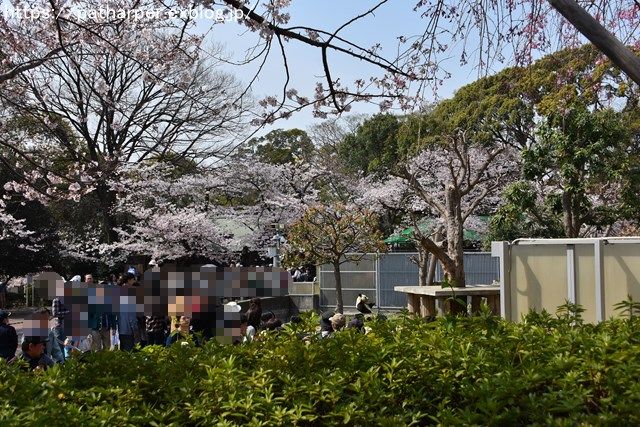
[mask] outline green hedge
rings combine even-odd
[[[532,313],[519,323],[511,323],[486,314],[473,318],[442,318],[430,323],[405,316],[367,322],[373,330],[365,336],[352,330],[340,332],[332,338],[304,343],[293,330],[267,336],[263,341],[241,346],[224,346],[209,342],[203,349],[178,346],[167,348],[151,347],[135,353],[111,352],[85,355],[46,372],[28,373],[0,365],[0,425],[174,425],[320,425],[329,424],[374,425],[443,424],[447,425],[608,424],[640,425],[640,322],[636,318],[606,321],[598,325],[582,325],[578,313],[570,311],[559,317]],[[309,315],[301,328],[314,328],[318,319]]]

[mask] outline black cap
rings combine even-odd
[[[11,312],[4,310],[0,310],[0,321],[1,321],[11,316]]]
[[[24,342],[30,344],[36,344],[45,343],[49,341],[49,337],[35,336],[25,336],[24,338]]]
[[[330,310],[323,312],[321,315],[321,319],[324,320],[329,320],[335,313],[335,311],[331,310]]]
[[[353,318],[348,324],[348,328],[353,328],[362,329],[364,325],[363,321],[360,319],[356,317],[357,318]]]

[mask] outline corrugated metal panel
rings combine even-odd
[[[473,252],[464,254],[464,265],[466,284],[469,285],[490,284],[495,280],[499,280],[499,259],[491,257],[490,252]],[[443,269],[439,261],[436,266],[435,281],[442,281],[444,277]]]
[[[384,255],[381,259],[379,264],[380,272],[379,271],[380,282],[379,286],[380,292],[380,306],[386,308],[398,308],[405,307],[407,302],[406,294],[393,291],[394,286],[405,285],[413,285],[417,284],[418,276],[418,265],[411,259],[417,259],[417,254],[411,253],[390,253]]]
[[[380,292],[379,305],[385,308],[402,308],[406,306],[406,294],[393,291],[394,286],[403,285],[418,285],[418,265],[411,259],[417,259],[417,253],[389,253],[381,256],[378,263],[378,271],[375,270],[374,254],[370,254],[360,263],[356,265],[352,263],[341,265],[343,294],[345,308],[355,308],[355,300],[358,293],[366,293],[371,301],[376,301],[376,293]],[[499,279],[499,259],[491,257],[490,252],[464,253],[466,281],[468,285],[489,284]],[[333,268],[329,265],[324,265],[319,268],[320,294],[320,305],[324,308],[335,307],[335,280],[333,276]],[[436,268],[435,281],[441,281],[443,276],[442,269],[439,262]]]

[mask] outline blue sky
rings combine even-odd
[[[369,16],[348,27],[340,33],[343,37],[367,47],[381,42],[383,56],[393,58],[398,36],[420,34],[427,22],[412,10],[414,2],[410,0],[393,0],[376,11],[374,16]],[[367,0],[295,0],[289,10],[292,18],[288,26],[301,25],[329,30],[333,30],[353,17],[367,10],[374,2]],[[295,87],[301,94],[312,96],[316,81],[322,81],[323,73],[319,50],[295,41],[290,41],[287,45],[289,66],[292,77],[291,87]],[[257,35],[246,31],[246,27],[233,23],[215,25],[209,33],[205,43],[207,49],[214,43],[220,43],[237,58],[256,43]],[[281,93],[284,76],[281,57],[277,48],[273,50],[254,89],[257,99],[267,95],[277,95]],[[334,52],[329,58],[333,75],[350,84],[357,78],[380,74],[378,70],[352,58]],[[472,66],[460,67],[459,62],[459,51],[452,49],[451,58],[446,64],[446,68],[452,75],[438,91],[438,97],[450,97],[456,89],[477,79],[477,72]],[[311,111],[302,111],[288,120],[276,122],[272,128],[305,128],[321,120],[313,118]],[[246,67],[226,67],[229,71],[245,82],[249,81],[258,64]],[[379,110],[376,106],[361,103],[354,105],[352,113],[375,113]],[[435,96],[428,91],[425,101],[433,101]],[[201,22],[200,28],[210,28],[206,22]]]

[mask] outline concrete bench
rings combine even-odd
[[[480,308],[481,302],[483,297],[487,299],[487,304],[492,312],[498,316],[500,313],[500,286],[496,285],[475,285],[462,288],[443,288],[440,286],[395,286],[393,290],[407,294],[408,306],[407,306],[409,313],[420,315],[422,317],[442,315],[447,312],[447,308],[446,299],[453,297],[471,297],[471,309],[472,313],[478,312]]]

